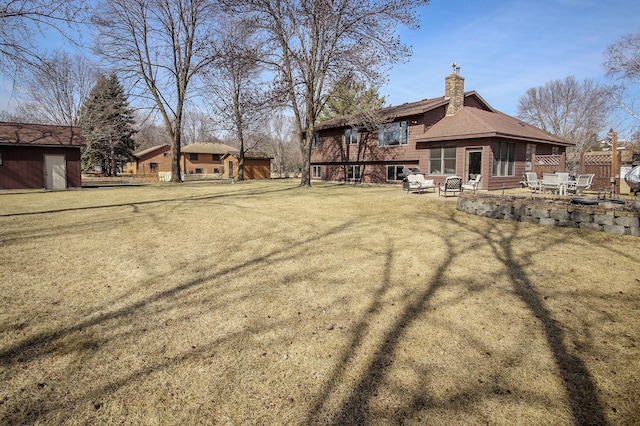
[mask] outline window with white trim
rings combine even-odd
[[[360,180],[361,176],[361,166],[359,165],[348,165],[347,168],[347,180],[350,181],[355,181]]]
[[[322,170],[321,166],[312,166],[312,178],[315,178],[320,179],[322,176]]]
[[[318,148],[319,144],[319,137],[317,131],[315,134],[314,132],[311,143],[311,148]]]
[[[346,128],[344,132],[344,141],[346,145],[357,145],[358,133],[358,132],[357,128]]]
[[[500,141],[498,142],[494,142],[493,147],[493,155],[492,176],[500,177],[511,176],[515,176],[515,152],[516,144],[513,142]]]
[[[378,138],[379,146],[396,146],[408,144],[408,130],[407,121],[388,123],[379,127],[378,132]]]
[[[456,145],[451,145],[435,144],[430,147],[429,154],[429,175],[455,175],[457,167],[456,150]]]
[[[400,181],[404,178],[403,169],[406,167],[403,165],[387,165],[387,181]]]

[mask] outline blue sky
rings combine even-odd
[[[476,90],[492,107],[511,115],[516,115],[518,99],[530,88],[542,86],[549,81],[574,76],[580,81],[586,78],[606,82],[602,66],[605,48],[623,34],[640,32],[640,0],[432,0],[420,11],[422,25],[418,31],[402,30],[401,37],[404,42],[413,46],[413,55],[407,63],[395,65],[389,75],[389,81],[379,91],[393,105],[441,96],[444,92],[444,77],[451,73],[451,63],[456,62],[461,68],[461,74],[465,79],[465,90]]]
[[[511,115],[516,115],[518,99],[530,88],[541,86],[549,81],[574,76],[580,81],[586,78],[606,82],[602,66],[605,48],[623,34],[640,32],[640,0],[431,0],[428,5],[420,9],[421,25],[419,30],[400,29],[401,40],[413,47],[413,55],[404,63],[396,64],[390,71],[387,84],[381,87],[380,93],[386,96],[387,104],[396,105],[444,95],[444,79],[451,71],[451,63],[456,62],[461,68],[466,90],[475,90],[496,109]],[[10,79],[0,77],[0,110],[12,108]]]

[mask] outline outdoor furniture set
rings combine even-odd
[[[458,176],[448,176],[443,184],[437,186],[439,195],[447,197],[452,194],[456,195],[466,190],[477,191],[481,178],[480,173],[466,184],[462,184],[462,178]],[[407,193],[416,191],[420,193],[424,190],[432,189],[435,194],[436,185],[434,180],[425,179],[423,174],[418,173],[416,174],[409,174],[404,178],[403,186]]]
[[[560,195],[567,195],[567,193],[576,193],[590,188],[595,174],[579,174],[575,180],[570,179],[569,173],[544,173],[542,180],[538,180],[536,172],[526,172],[522,175],[524,176],[523,184],[538,193],[547,192],[554,193]]]

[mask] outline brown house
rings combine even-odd
[[[238,154],[239,150],[231,146],[219,143],[207,143],[197,142],[192,144],[182,147],[182,170],[188,174],[222,174],[224,171],[223,157],[227,154]]]
[[[171,148],[169,144],[161,144],[146,149],[133,154],[136,158],[136,162],[127,163],[127,173],[142,174],[164,172],[171,172]]]
[[[225,178],[237,178],[239,150],[231,146],[218,143],[206,143],[198,142],[182,147],[181,152],[181,169],[184,174],[208,174],[219,175]],[[134,154],[138,160],[134,163],[128,163],[127,170],[132,173],[139,174],[166,172],[171,172],[171,150],[168,144],[154,146]],[[270,158],[267,154],[246,152],[245,157],[245,179],[270,179]]]
[[[447,176],[460,175],[465,182],[481,174],[480,189],[518,188],[523,172],[532,170],[531,155],[562,154],[572,143],[493,109],[476,91],[464,92],[464,79],[457,68],[445,81],[445,96],[378,110],[365,120],[360,116],[350,116],[333,119],[317,125],[311,155],[312,179],[327,181],[377,183],[401,183],[405,167],[416,168],[438,184],[443,182]],[[372,127],[372,115],[377,120]]]
[[[82,186],[81,171],[81,147],[85,145],[84,137],[81,129],[76,127],[17,123],[0,123],[0,189],[13,189],[42,188],[56,190]]]

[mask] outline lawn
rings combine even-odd
[[[232,184],[194,183],[54,192],[0,192],[0,424],[352,424],[505,425],[640,424],[640,238],[480,218],[456,211],[454,198],[445,200],[432,194],[404,194],[400,188],[318,184],[306,190],[289,180]]]

